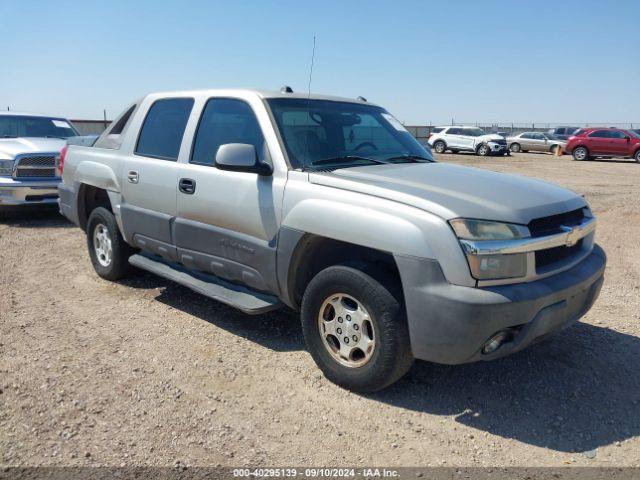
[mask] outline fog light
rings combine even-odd
[[[503,331],[498,333],[489,339],[484,345],[482,349],[482,354],[489,354],[494,352],[508,339],[509,335],[507,331]]]

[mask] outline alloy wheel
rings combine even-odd
[[[377,337],[372,319],[365,307],[355,298],[344,293],[336,293],[325,299],[320,308],[318,316],[318,330],[325,348],[330,355],[341,365],[352,368],[360,367],[364,365],[371,359],[376,347]]]

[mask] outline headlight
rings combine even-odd
[[[509,254],[495,254],[479,255],[465,249],[466,255],[472,276],[479,280],[491,280],[524,277],[527,271],[527,253]],[[456,219],[449,222],[457,236],[460,240],[477,241],[505,241],[522,239],[531,236],[527,226],[492,221],[468,219]]]
[[[7,176],[8,176],[12,175],[13,171],[14,164],[14,160],[0,160],[0,175]]]
[[[454,219],[449,222],[459,239],[472,240],[511,240],[524,238],[530,236],[530,232],[526,226],[491,221],[467,219]]]
[[[523,277],[526,275],[527,267],[527,253],[520,253],[518,254],[509,254],[479,255],[467,254],[467,258],[471,272],[474,278],[481,280],[491,280]]]

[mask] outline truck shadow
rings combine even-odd
[[[434,415],[454,416],[457,422],[480,431],[563,452],[584,452],[640,435],[640,338],[590,324],[578,323],[546,340],[514,355],[496,361],[454,366],[441,365],[418,361],[407,375],[394,385],[380,392],[363,396],[370,399],[397,407]],[[163,288],[156,299],[166,305],[194,316],[243,338],[278,352],[303,350],[304,346],[298,314],[287,310],[281,310],[258,316],[250,316],[202,296],[174,283],[149,274],[139,274],[123,282],[133,288]]]
[[[29,208],[6,212],[6,218],[0,218],[0,225],[6,225],[19,228],[71,228],[76,227],[59,213],[57,205],[54,207],[41,207],[37,209]]]
[[[166,305],[186,313],[225,330],[233,334],[278,352],[297,351],[305,348],[298,314],[285,308],[257,316],[248,315],[236,309],[206,297],[178,284],[154,275],[142,272],[121,282],[129,287],[143,289],[162,288],[156,300]]]
[[[375,400],[406,409],[438,415],[454,415],[457,422],[480,431],[563,452],[584,452],[640,435],[640,338],[605,328],[579,323],[545,341],[517,354],[492,362],[453,366],[416,362],[409,375],[387,390],[368,396]]]

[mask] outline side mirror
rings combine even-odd
[[[271,175],[273,171],[272,166],[267,163],[260,161],[258,157],[258,153],[254,145],[237,143],[223,144],[219,147],[215,157],[215,166],[221,170],[247,172],[256,173],[264,176]]]
[[[629,137],[631,136],[625,135],[624,138],[625,140],[630,141],[631,138]]]

